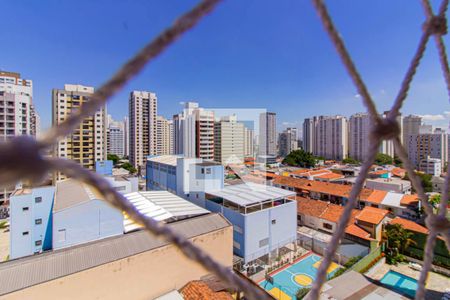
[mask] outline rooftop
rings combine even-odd
[[[366,222],[372,224],[378,225],[386,216],[389,212],[388,210],[381,209],[373,207],[365,206],[356,217],[356,220]]]
[[[428,234],[429,232],[429,230],[427,228],[412,221],[398,217],[396,217],[390,221],[390,224],[399,224],[403,226],[403,228],[404,228],[411,231],[424,234]]]
[[[285,198],[290,196],[294,196],[297,194],[295,192],[282,189],[270,186],[255,183],[251,182],[246,182],[248,183],[242,184],[230,185],[226,186],[222,189],[208,192],[208,194],[215,196],[234,203],[240,206],[248,206],[254,204],[260,203],[265,201],[278,199]]]
[[[139,231],[100,240],[80,245],[59,250],[46,252],[42,254],[26,257],[5,262],[0,265],[0,295],[4,295],[12,292],[59,278],[118,260],[133,256],[140,253],[169,245],[168,241],[153,236],[142,230]],[[219,230],[231,226],[229,222],[219,214],[210,214],[168,224],[174,230],[188,238],[192,238],[200,235]]]
[[[196,281],[191,281],[184,286],[180,291],[180,292],[185,300],[199,300],[197,299],[206,300],[231,300],[233,299],[229,293],[224,291],[215,292],[204,282],[200,280],[194,280]]]
[[[345,178],[345,176],[340,174],[332,173],[333,172],[329,173],[328,173],[320,175],[314,176],[315,178],[324,179],[340,179]]]
[[[137,192],[129,193],[124,195],[141,213],[158,221],[164,221],[190,217],[191,216],[201,215],[210,213],[209,211],[194,204],[178,196],[167,191],[143,191],[141,192]],[[125,215],[124,224],[125,232],[129,232],[142,227],[140,225],[135,223]]]
[[[53,211],[56,212],[76,205],[90,201],[96,199],[102,200],[104,198],[96,190],[88,185],[73,179],[68,179],[56,183],[56,190]]]
[[[148,156],[147,161],[151,161],[154,162],[168,165],[175,166],[177,165],[177,159],[183,157],[180,155],[161,155],[157,156],[149,157]]]
[[[196,163],[197,165],[202,166],[214,166],[221,165],[220,163],[212,161],[203,161],[205,162],[197,163]]]
[[[296,196],[295,198],[297,202],[297,209],[298,213],[304,214],[309,216],[320,217],[324,211],[328,208],[328,203],[323,201],[309,199],[301,197]]]
[[[372,203],[379,204],[383,201],[388,192],[387,191],[379,190],[375,190],[368,196],[367,201],[368,201]]]

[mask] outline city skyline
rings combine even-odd
[[[196,101],[206,108],[212,107],[261,108],[276,112],[280,121],[278,131],[286,127],[299,127],[303,119],[312,115],[347,115],[365,111],[334,50],[323,33],[315,13],[308,3],[283,2],[276,5],[269,2],[246,5],[232,1],[221,4],[219,9],[159,58],[112,100],[107,110],[116,119],[123,119],[130,90],[147,90],[156,93],[161,100],[159,108],[161,116],[171,117],[178,102]],[[43,9],[35,3],[5,3],[5,11],[22,11],[25,24],[21,27],[10,28],[11,16],[7,15],[0,22],[6,29],[6,37],[11,44],[2,50],[9,59],[0,65],[0,69],[19,72],[24,77],[34,81],[35,102],[42,119],[42,129],[48,128],[51,122],[51,89],[67,83],[99,87],[104,78],[113,73],[122,61],[133,55],[146,40],[171,23],[175,16],[190,7],[192,0],[175,6],[165,3],[131,3],[124,7],[119,3],[106,9],[98,4],[90,4],[90,11],[69,10],[71,4],[61,3]],[[379,107],[380,112],[389,108],[421,32],[421,26],[416,19],[423,19],[420,4],[404,5],[404,1],[389,3],[391,14],[380,10],[387,4],[381,1],[376,3],[355,3],[344,8],[330,2],[330,12],[334,15],[350,50]],[[424,121],[447,128],[450,115],[442,104],[447,97],[434,45],[430,45],[403,110],[404,114],[416,113],[425,116]],[[373,11],[356,28],[350,20],[359,20],[363,9]],[[402,18],[393,31],[390,24],[397,13],[402,13]],[[68,19],[84,18],[84,23],[64,22],[60,18]],[[229,23],[230,17],[240,21],[239,29]],[[149,11],[158,11],[157,18],[148,18]],[[133,11],[133,18],[122,15],[122,11]],[[28,40],[28,47],[23,47],[22,40]],[[355,47],[363,42],[367,47]],[[45,18],[47,14],[57,18]],[[234,43],[231,48],[225,43]],[[298,110],[287,109],[296,106]]]

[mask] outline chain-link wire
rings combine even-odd
[[[248,299],[270,299],[268,295],[239,277],[231,270],[214,261],[211,257],[191,242],[168,227],[143,215],[119,193],[115,191],[105,179],[99,175],[83,168],[73,161],[56,158],[44,158],[41,152],[56,143],[58,139],[71,133],[85,117],[92,115],[103,105],[133,77],[141,71],[148,62],[160,54],[179,37],[198,23],[201,18],[213,10],[220,0],[204,0],[190,11],[182,16],[171,26],[146,46],[120,69],[116,74],[92,95],[90,100],[61,124],[53,127],[38,141],[28,137],[20,136],[0,145],[0,182],[5,185],[15,183],[20,180],[29,180],[37,183],[50,171],[60,171],[71,177],[96,187],[108,203],[125,212],[136,222],[142,225],[150,234],[163,237],[175,245],[189,258],[197,262],[226,282],[244,292]],[[438,234],[442,235],[450,250],[450,223],[446,218],[449,188],[450,172],[447,172],[439,212],[435,214],[426,194],[399,138],[400,128],[396,119],[405,100],[416,71],[425,52],[429,38],[433,35],[438,50],[441,67],[446,81],[448,94],[450,99],[450,74],[445,46],[442,36],[447,33],[446,14],[449,0],[443,0],[436,16],[428,0],[421,0],[427,18],[419,44],[403,80],[398,94],[386,118],[381,118],[374,102],[330,16],[322,0],[312,0],[325,29],[329,35],[342,61],[362,98],[371,118],[370,142],[368,154],[349,196],[335,232],[318,270],[317,276],[308,299],[318,299],[321,288],[325,280],[327,270],[345,231],[351,212],[355,205],[371,166],[374,161],[382,140],[392,140],[396,150],[405,167],[427,216],[426,224],[430,232],[425,249],[423,267],[418,283],[416,299],[423,299],[425,294],[425,281],[433,259],[433,250]]]
[[[425,282],[433,260],[433,251],[437,235],[442,234],[446,242],[447,248],[450,249],[450,223],[446,216],[448,197],[450,172],[447,172],[442,199],[440,205],[438,214],[434,214],[433,209],[421,184],[420,179],[415,173],[412,164],[409,160],[406,152],[399,139],[400,128],[396,119],[407,96],[412,81],[425,51],[430,36],[434,35],[438,50],[441,65],[447,85],[448,94],[450,97],[450,75],[444,43],[441,36],[447,33],[446,14],[449,0],[443,0],[437,15],[433,14],[431,6],[428,0],[422,0],[427,18],[419,44],[403,80],[398,94],[389,113],[385,119],[380,119],[374,104],[345,47],[344,43],[334,25],[325,5],[322,0],[312,0],[322,23],[355,85],[361,95],[371,117],[376,122],[372,122],[370,141],[371,145],[366,160],[363,164],[359,175],[351,191],[350,196],[332,239],[331,244],[317,273],[317,278],[309,295],[308,299],[318,299],[321,288],[325,280],[326,272],[337,248],[337,244],[343,236],[349,219],[351,209],[355,206],[356,197],[362,190],[362,182],[367,175],[369,166],[373,164],[379,143],[383,140],[393,140],[395,149],[404,165],[427,215],[426,224],[430,232],[427,239],[424,255],[424,264],[419,279],[415,299],[421,299],[425,298]]]

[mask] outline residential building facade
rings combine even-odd
[[[415,134],[409,135],[407,142],[408,156],[411,161],[417,170],[419,169],[421,161],[428,158],[428,157],[438,159],[441,161],[441,167],[443,168],[448,160],[448,134],[441,132],[436,133],[420,134]]]
[[[266,112],[260,114],[259,129],[259,154],[262,156],[266,155],[273,156],[277,156],[277,144],[276,117],[276,113],[272,112]]]
[[[130,139],[129,149],[130,163],[137,169],[145,167],[146,159],[147,156],[156,154],[156,132],[157,100],[156,94],[148,91],[133,91],[130,93],[129,104],[129,141]]]
[[[106,119],[106,106],[103,106],[92,116],[85,118],[80,124],[72,133],[58,141],[54,151],[54,156],[70,159],[75,161],[85,168],[93,170],[95,166],[96,161],[106,160],[107,156],[107,142]],[[63,89],[53,89],[52,94],[52,112],[53,118],[52,123],[55,126],[65,121],[73,112],[82,107],[84,103],[88,102],[94,92],[94,88],[86,86],[69,84],[65,84]],[[58,173],[55,178],[57,181],[65,178],[65,175]]]
[[[214,124],[214,160],[224,165],[244,162],[244,138],[245,128],[243,123],[237,122],[237,118],[236,114],[231,116],[223,117],[219,121]]]
[[[349,134],[348,138],[349,142],[349,155],[350,157],[360,161],[364,161],[366,159],[369,147],[369,136],[371,123],[371,119],[368,113],[358,113],[353,115],[349,119]]]
[[[252,157],[255,155],[254,142],[255,137],[254,134],[254,130],[250,129],[245,126],[244,127],[244,156],[247,157]]]
[[[297,149],[298,147],[298,133],[297,128],[293,128],[289,127],[283,131],[279,136],[279,154],[282,158],[286,156],[291,152]]]
[[[327,159],[342,160],[348,157],[348,134],[347,119],[342,116],[318,116],[314,135],[315,141],[315,145],[313,154],[317,156],[321,156]]]
[[[121,158],[125,156],[125,138],[126,140],[125,131],[125,125],[123,121],[115,121],[109,118],[108,117],[107,134],[107,153],[116,155]]]
[[[15,72],[0,71],[0,141],[4,141],[18,135],[31,135],[35,136],[38,126],[39,117],[33,105],[33,85],[32,80],[22,78],[20,74]],[[14,186],[0,188],[0,205],[6,202],[14,190]]]
[[[442,174],[443,168],[441,160],[436,158],[427,157],[427,158],[421,160],[419,164],[419,170],[427,174],[430,174],[434,176],[439,176]]]
[[[165,118],[161,116],[157,116],[156,119],[156,150],[155,148],[156,155],[166,155],[173,154],[173,121]]]

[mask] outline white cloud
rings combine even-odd
[[[450,111],[444,111],[444,115],[445,117],[450,119]]]
[[[354,95],[355,98],[360,98],[361,96],[361,95],[357,93],[357,94]]]
[[[446,119],[446,117],[448,118],[450,117],[450,113],[449,112],[445,112],[445,116],[446,114],[445,118],[444,115],[440,114],[433,115],[431,114],[420,115],[424,121],[441,121]]]

